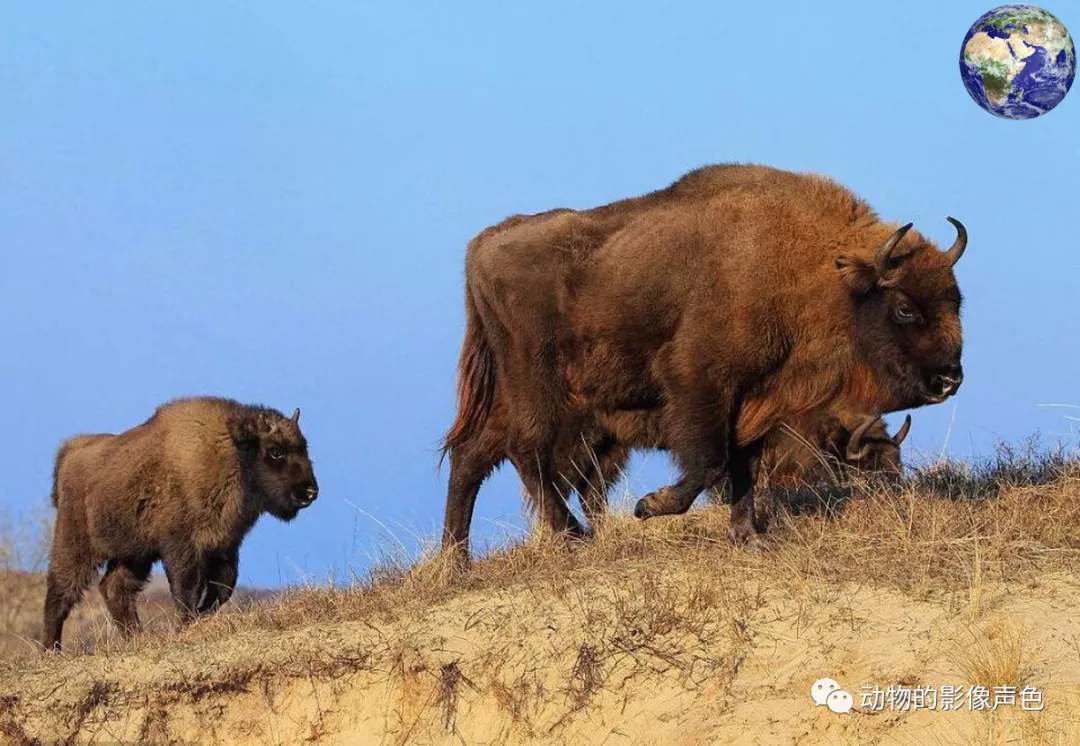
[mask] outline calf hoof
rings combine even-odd
[[[650,512],[646,498],[641,498],[636,504],[634,510],[634,516],[640,520],[644,520],[650,518],[652,514]]]
[[[771,546],[763,534],[755,533],[746,539],[741,548],[745,551],[752,554],[763,554],[771,551]]]
[[[733,545],[756,553],[767,549],[768,545],[763,536],[750,521],[730,523],[727,535],[728,541]]]

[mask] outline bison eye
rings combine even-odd
[[[267,454],[270,459],[275,461],[279,461],[284,458],[284,454],[281,448],[274,446],[272,446],[268,449]]]
[[[898,324],[909,324],[918,322],[920,319],[920,313],[915,307],[907,303],[900,303],[893,307],[893,317]]]

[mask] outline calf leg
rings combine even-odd
[[[207,561],[206,574],[206,591],[197,610],[198,614],[206,614],[216,610],[230,599],[235,587],[238,576],[238,551],[233,551],[217,555]]]
[[[44,648],[48,651],[60,651],[63,626],[73,607],[79,602],[94,576],[96,568],[93,558],[79,549],[89,544],[82,532],[78,531],[61,513],[57,520],[47,575],[42,640]]]
[[[152,562],[140,559],[133,560],[110,560],[99,586],[103,599],[111,617],[125,637],[130,637],[141,628],[136,607],[137,596],[145,586],[151,572]]]
[[[745,544],[756,534],[764,533],[766,526],[764,522],[758,520],[754,508],[754,487],[756,479],[756,471],[763,443],[760,439],[757,443],[737,450],[733,453],[730,462],[732,508],[728,533],[729,541],[737,545]]]
[[[205,569],[192,548],[173,548],[163,553],[163,562],[174,604],[180,616],[181,623],[186,624],[193,619],[199,608],[201,597],[205,590]]]
[[[43,645],[46,650],[60,650],[63,626],[72,609],[79,601],[93,578],[95,567],[79,564],[50,566],[47,577],[43,632]]]

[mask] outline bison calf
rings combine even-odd
[[[212,611],[229,599],[237,578],[239,545],[263,511],[288,522],[316,499],[318,490],[305,439],[298,426],[299,408],[290,419],[276,410],[215,397],[178,399],[160,406],[147,421],[120,434],[78,435],[62,443],[55,461],[52,500],[57,513],[47,579],[43,637],[45,649],[59,649],[64,621],[102,565],[107,566],[99,587],[110,615],[126,636],[140,628],[135,603],[155,561],[163,561],[173,599],[185,623],[196,614]]]
[[[838,485],[854,473],[887,480],[899,477],[902,471],[900,448],[910,429],[911,419],[909,414],[895,436],[889,435],[882,417],[858,414],[806,413],[775,428],[766,435],[761,453],[753,462],[756,488],[776,494],[792,494],[806,489],[815,490]],[[608,488],[622,473],[634,448],[668,450],[660,416],[653,411],[605,413],[598,417],[589,438],[578,443],[573,454],[561,458],[571,464],[564,470],[574,475],[570,482],[577,493],[590,524],[595,525],[606,513]]]

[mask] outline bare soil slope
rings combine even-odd
[[[1073,464],[1032,485],[982,491],[973,481],[956,494],[949,481],[927,477],[907,490],[858,494],[838,516],[785,516],[773,531],[771,551],[758,554],[732,549],[723,540],[727,508],[709,507],[678,518],[640,523],[620,515],[603,526],[594,542],[568,550],[544,536],[486,559],[461,576],[432,558],[411,568],[384,569],[370,582],[351,588],[315,588],[205,620],[178,634],[149,633],[127,645],[109,639],[89,653],[26,659],[0,669],[0,739],[15,744],[147,743],[490,744],[518,743],[677,744],[917,744],[1080,743],[1080,473]],[[972,686],[1030,688],[1042,697],[1041,711],[1003,703],[994,710],[882,709],[862,700],[861,687]],[[855,711],[842,715],[812,704],[809,688],[819,678],[832,677],[854,696]]]

